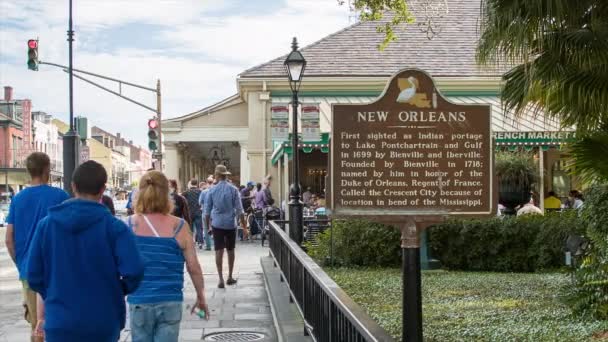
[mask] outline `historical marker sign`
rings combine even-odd
[[[331,164],[332,209],[336,215],[389,216],[407,216],[461,214],[487,215],[494,212],[493,179],[493,158],[490,105],[456,105],[443,98],[437,90],[431,77],[420,70],[406,70],[400,72],[390,80],[382,96],[375,103],[363,104],[334,105],[332,113]]]

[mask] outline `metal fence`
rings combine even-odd
[[[315,341],[324,342],[395,341],[376,322],[364,312],[362,308],[358,305],[294,242],[288,236],[275,222],[270,222],[270,250],[276,264],[280,267],[282,280],[286,281],[289,287],[291,295],[305,322],[305,330]]]

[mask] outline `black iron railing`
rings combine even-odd
[[[287,282],[291,295],[305,322],[305,330],[315,341],[324,342],[395,341],[383,329],[364,312],[362,308],[358,305],[294,242],[288,236],[275,222],[270,222],[270,250],[275,262],[281,268],[282,280]]]

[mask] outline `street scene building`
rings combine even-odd
[[[256,341],[260,342],[599,341],[608,339],[608,224],[608,4],[601,0],[557,1],[466,0],[340,1],[283,0],[261,4],[240,0],[218,3],[179,2],[121,3],[86,1],[76,7],[68,0],[67,14],[53,5],[25,6],[16,0],[6,0],[0,4],[8,19],[0,19],[1,56],[0,160],[0,342]],[[13,51],[13,37],[40,34],[19,43],[27,53],[27,63]]]
[[[14,195],[26,185],[28,180],[24,162],[26,157],[34,151],[46,153],[51,160],[51,185],[61,188],[63,179],[63,135],[68,131],[68,125],[64,122],[43,111],[32,111],[32,101],[27,99],[17,101],[13,96],[13,88],[9,86],[4,86],[4,98],[0,102],[0,123],[2,127],[0,134],[1,148],[0,159],[2,178],[1,187]],[[77,122],[83,126],[79,129],[82,139],[86,142],[83,147],[82,161],[91,160],[97,160],[105,166],[111,179],[110,191],[119,191],[130,190],[141,176],[152,167],[152,161],[151,154],[148,150],[135,145],[133,141],[125,139],[120,133],[114,135],[96,126],[88,127],[86,118],[79,118]]]
[[[478,35],[478,18],[467,14],[477,11],[480,5],[477,1],[461,2],[456,6],[450,6],[449,23],[442,21],[441,34],[431,40],[415,24],[399,30],[396,40],[382,51],[377,49],[385,35],[376,28],[386,22],[359,22],[300,49],[308,64],[299,93],[300,103],[318,105],[320,138],[315,140],[301,140],[299,148],[301,152],[300,172],[303,188],[310,187],[317,193],[323,193],[327,172],[332,105],[370,103],[380,96],[389,77],[402,68],[417,68],[433,76],[441,93],[454,103],[467,104],[488,104],[492,106],[492,129],[494,134],[496,149],[535,151],[543,179],[536,191],[543,194],[554,189],[565,199],[571,190],[580,188],[581,184],[566,171],[564,159],[567,155],[560,147],[573,138],[572,130],[562,128],[559,122],[545,117],[531,108],[519,116],[504,110],[500,100],[502,70],[480,67],[475,60]],[[276,139],[272,134],[272,107],[280,106],[290,107],[291,91],[285,77],[284,60],[282,56],[236,75],[237,93],[219,102],[192,113],[164,121],[163,130],[166,155],[165,169],[168,175],[179,180],[183,184],[195,175],[210,173],[219,160],[227,160],[241,182],[259,181],[266,175],[271,173],[277,181],[278,198],[281,202],[288,199],[291,167],[290,157],[291,153],[290,138]]]

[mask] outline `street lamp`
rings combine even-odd
[[[292,104],[293,108],[292,119],[292,152],[293,164],[292,183],[290,189],[290,198],[289,207],[290,213],[289,232],[291,239],[295,241],[300,246],[303,240],[303,204],[301,200],[300,173],[299,167],[298,126],[298,93],[306,65],[306,61],[303,56],[298,50],[297,40],[294,36],[292,44],[292,50],[285,61],[284,66],[288,75],[289,83],[292,93]]]
[[[68,70],[69,74],[69,130],[63,135],[63,157],[64,163],[63,168],[64,186],[64,190],[70,193],[72,192],[71,183],[72,179],[72,175],[76,167],[77,161],[77,157],[79,154],[79,135],[75,132],[74,125],[73,82],[73,46],[74,36],[72,16],[72,0],[69,0],[69,18],[68,27],[69,57],[69,66]]]

